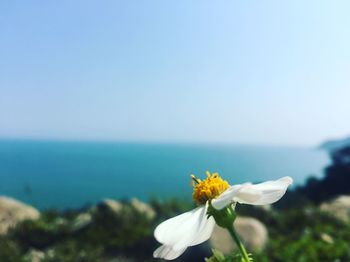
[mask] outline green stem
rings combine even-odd
[[[233,226],[233,225],[229,227],[227,227],[227,228],[230,233],[230,234],[235,241],[240,251],[245,262],[250,262],[250,260],[247,252],[243,244]]]

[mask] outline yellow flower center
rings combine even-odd
[[[208,171],[205,173],[207,174],[207,178],[202,181],[194,176],[194,175],[191,176],[195,183],[193,183],[194,189],[192,196],[197,205],[201,205],[206,203],[207,201],[215,198],[225,191],[230,186],[227,181],[223,180],[219,175],[218,173],[214,173],[212,174]]]

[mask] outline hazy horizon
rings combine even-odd
[[[237,141],[198,141],[190,140],[192,141],[158,140],[129,140],[107,139],[96,139],[72,138],[68,138],[28,137],[0,137],[0,141],[8,142],[6,141],[31,142],[40,142],[67,143],[97,143],[136,144],[165,145],[194,146],[198,145],[199,146],[214,146],[253,147],[257,147],[296,148],[311,148],[319,149],[317,148],[325,142],[341,139],[343,138],[331,138],[323,140],[318,143],[314,144],[290,144],[286,143],[282,144],[274,143],[270,143],[256,142],[258,143],[248,142],[244,143]]]

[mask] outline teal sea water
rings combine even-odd
[[[309,148],[221,145],[187,145],[165,144],[146,144],[91,142],[60,142],[38,141],[0,141],[0,195],[8,195],[36,206],[41,209],[53,207],[62,209],[80,207],[86,204],[95,203],[104,198],[127,198],[136,197],[146,200],[152,197],[166,198],[170,197],[191,198],[190,175],[205,176],[205,170],[217,171],[231,183],[256,182],[287,176],[293,177],[296,183],[301,183],[310,175],[322,176],[323,168],[329,164],[329,159],[326,152]]]

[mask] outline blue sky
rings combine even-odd
[[[173,142],[218,142],[290,145],[314,145],[330,137],[340,137],[350,134],[350,30],[349,1],[166,1],[85,1],[1,1],[0,9],[0,138],[11,138],[146,141]]]

